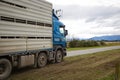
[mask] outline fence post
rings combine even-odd
[[[120,80],[120,62],[118,61],[115,66],[115,80]]]

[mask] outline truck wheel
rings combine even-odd
[[[61,50],[57,50],[56,55],[56,62],[59,63],[63,61],[63,57],[62,52]]]
[[[47,63],[47,57],[45,53],[40,53],[38,57],[38,66],[39,68],[44,67]]]
[[[11,62],[7,59],[0,59],[0,80],[3,80],[7,78],[8,76],[9,78],[10,73],[11,75],[12,67]]]

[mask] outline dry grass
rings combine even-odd
[[[120,45],[120,41],[116,42],[105,42],[107,46],[113,46]]]
[[[73,57],[65,58],[64,62],[57,64],[50,64],[45,67],[40,69],[36,69],[26,68],[18,70],[18,73],[17,71],[13,72],[13,73],[9,79],[7,80],[95,80],[100,79],[112,74],[114,71],[114,66],[117,60],[118,61],[120,58],[120,49],[118,50],[114,50],[102,52],[91,54],[84,55]]]

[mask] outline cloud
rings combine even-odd
[[[120,14],[120,8],[119,7],[107,6],[89,6],[91,7],[88,6],[84,7],[86,6],[72,5],[68,5],[64,6],[66,5],[62,5],[58,7],[64,10],[63,11],[64,19],[75,19],[73,20],[79,19],[83,19],[84,18],[88,20],[88,23],[90,21],[94,21],[95,19],[102,18],[108,18],[114,15],[119,14]]]
[[[114,30],[119,29],[120,31],[120,14],[117,14],[113,15],[111,17],[98,19],[97,19],[92,22],[96,22],[96,24],[99,24],[93,28],[97,27],[95,28],[100,27],[102,27],[100,28],[105,27],[112,27]]]
[[[65,23],[69,31],[70,35],[77,37],[88,38],[92,37],[90,36],[94,36],[111,35],[120,35],[120,7],[114,6],[115,5],[111,6],[110,5],[108,6],[103,6],[99,5],[93,6],[89,6],[73,5],[57,5],[56,9],[62,9],[63,11],[63,19],[62,17],[63,22],[66,21]]]
[[[78,5],[70,5],[66,6],[62,6],[61,8],[63,8],[64,14],[63,19],[72,20],[78,20],[85,19],[86,23],[91,22],[97,22],[95,23],[100,24],[96,27],[100,26],[100,25],[105,27],[106,25],[106,27],[115,26],[119,28],[120,24],[120,9],[119,7],[107,6],[96,6],[92,7],[94,6],[90,7],[82,7]]]

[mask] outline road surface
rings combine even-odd
[[[97,48],[84,50],[71,51],[68,51],[67,53],[67,57],[80,55],[84,54],[88,54],[93,53],[104,51],[116,49],[120,49],[120,46],[113,46],[109,47]]]

